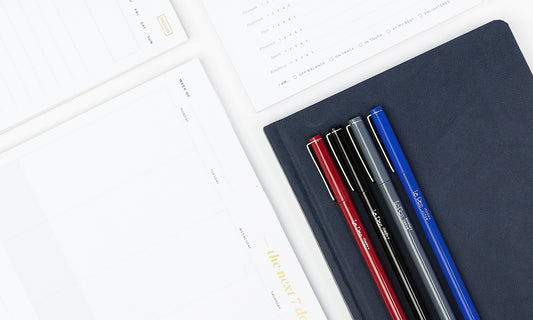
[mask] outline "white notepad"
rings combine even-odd
[[[169,0],[0,0],[0,132],[44,111],[57,104],[105,81],[185,41],[187,37]]]
[[[224,111],[199,62],[195,60],[162,75],[5,153],[0,156],[0,315],[2,320],[226,319],[325,319],[317,300],[243,151]]]
[[[213,0],[204,0],[205,5],[243,83],[256,109],[261,110],[319,82],[365,59],[478,4],[482,0],[231,0],[227,1]]]

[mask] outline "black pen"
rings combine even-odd
[[[342,128],[333,128],[326,136],[329,146],[340,169],[350,189],[357,193],[367,212],[371,219],[373,226],[380,238],[380,240],[393,267],[397,277],[408,300],[411,308],[418,319],[423,320],[429,319],[416,291],[412,284],[411,278],[408,274],[403,259],[399,253],[390,233],[387,225],[373,195],[370,190],[366,176],[372,178],[354,142]],[[353,151],[357,153],[356,157]]]

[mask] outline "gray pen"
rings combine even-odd
[[[410,255],[430,295],[431,300],[437,311],[439,319],[453,320],[456,319],[425,253],[408,217],[399,197],[368,131],[361,117],[357,117],[350,120],[346,130],[351,129],[351,130],[357,141],[372,175],[371,180],[375,181],[387,204],[388,208],[392,214],[392,219],[401,233],[402,238],[406,245]]]

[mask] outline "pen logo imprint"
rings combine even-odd
[[[390,239],[389,235],[381,220],[381,216],[378,215],[377,210],[378,209],[374,209],[373,211],[372,209],[372,214],[377,225],[382,235],[388,240]]]
[[[413,190],[413,196],[415,197],[418,208],[421,209],[423,206],[422,198],[419,195],[419,190],[415,190],[414,192]]]
[[[423,215],[425,220],[427,221],[431,220],[431,217],[428,211],[428,208],[424,208],[424,206],[421,195],[420,197],[419,194],[420,190],[417,190],[413,191],[413,196],[415,199],[417,206],[420,210]]]
[[[397,214],[401,219],[403,225],[406,231],[407,230],[411,230],[412,228],[403,208],[400,202],[401,201],[395,201],[394,204],[394,208]]]
[[[369,248],[369,246],[366,238],[362,236],[361,227],[362,226],[358,225],[357,220],[353,219],[355,220],[352,220],[352,225],[353,225],[356,232],[358,236],[361,240],[365,249],[368,250]]]
[[[167,18],[165,14],[163,14],[159,16],[158,15],[157,19],[163,31],[165,36],[169,36],[173,34],[174,33]]]

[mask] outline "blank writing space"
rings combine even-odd
[[[7,310],[6,310],[4,305],[1,300],[0,303],[0,319],[9,319],[12,317],[9,317]]]
[[[4,247],[0,246],[0,315],[0,319],[5,320],[37,320],[37,317],[31,304],[26,295],[26,293],[16,273]]]
[[[1,71],[6,78],[11,92],[15,98],[17,105],[29,104],[32,100],[28,88],[32,88],[40,90],[35,77],[27,77],[33,73],[30,66],[27,62],[27,56],[24,48],[18,38],[17,32],[13,27],[7,14],[8,12],[4,3],[0,2],[0,30],[3,30],[0,34],[0,53],[2,60],[0,60]]]
[[[4,242],[4,246],[15,271],[24,288],[29,300],[35,308],[40,320],[54,319],[41,313],[47,310],[39,308],[48,301],[54,300],[58,293],[65,293],[69,298],[69,303],[76,306],[80,315],[89,314],[88,310],[78,286],[66,261],[62,251],[56,240],[55,236],[50,226],[43,223],[40,227]],[[83,317],[73,317],[69,319],[86,319]],[[56,318],[55,319],[65,319],[67,318]]]
[[[204,293],[195,299],[175,310],[170,314],[158,320],[166,320],[185,319],[192,320],[215,319],[246,319],[263,320],[280,319],[279,313],[274,306],[274,302],[270,292],[266,290],[263,284],[259,279],[255,268],[252,263],[247,263],[243,268],[243,272],[228,286],[220,290],[215,290]]]
[[[167,95],[160,90],[144,98],[126,102],[125,105],[104,116],[89,123],[21,159],[22,165],[44,212],[51,218],[78,204],[111,188],[130,177],[135,176],[152,168],[168,159],[187,154],[192,148],[190,143],[184,136],[184,129],[175,106]]]
[[[242,275],[245,262],[242,255],[243,247],[237,240],[237,233],[234,227],[228,223],[227,218],[206,220],[202,226],[177,232],[175,237],[170,238],[142,254],[132,256],[97,276],[80,281],[88,301],[97,319],[101,320],[132,319],[155,319],[188,305],[192,301],[207,298],[206,288],[216,291],[221,295],[225,294],[224,289]],[[206,306],[211,303],[206,299]]]
[[[132,54],[139,50],[139,48],[125,18],[123,13],[115,0],[89,0],[91,1],[84,1],[89,8],[92,16],[95,21],[108,49],[115,60],[119,60]]]
[[[97,65],[100,63],[106,66],[112,64],[112,58],[110,52],[107,47],[95,21],[91,15],[89,9],[86,4],[85,0],[50,0],[55,4],[65,28],[68,32],[77,49],[78,53],[87,67],[97,67],[100,71],[102,67]],[[87,70],[90,73],[96,71],[91,68]],[[81,73],[76,76],[82,76]]]
[[[21,46],[20,51],[18,50],[13,52],[13,58],[18,60],[23,64],[25,69],[19,70],[25,70],[23,78],[31,88],[30,93],[34,99],[43,95],[46,91],[45,82],[53,78],[51,71],[45,62],[42,58],[42,52],[34,44],[38,43],[34,32],[31,27],[31,20],[28,20],[29,17],[22,7],[20,1],[10,0],[7,5],[7,9],[5,13],[7,15],[8,21],[13,28],[10,32],[17,38],[13,41],[19,42]]]
[[[69,85],[73,79],[79,80],[80,75],[86,77],[89,70],[81,55],[80,49],[76,44],[75,39],[79,39],[79,35],[73,32],[73,28],[68,25],[63,18],[64,10],[62,6],[62,2],[56,3],[56,0],[42,0],[37,2],[38,8],[46,26],[47,31],[50,35],[51,41],[46,43],[46,46],[55,57],[54,66],[62,64],[66,65],[70,77],[63,78],[62,85],[58,90],[66,89],[62,86]]]
[[[35,304],[35,309],[39,316],[38,320],[97,320],[93,315],[93,313],[82,294],[81,291],[76,283],[72,283],[71,287],[66,287],[61,291],[49,296],[46,300]]]
[[[14,106],[14,102],[12,99],[11,93],[4,74],[0,73],[0,102],[1,100],[0,107],[0,128],[2,125],[2,118],[7,119],[9,113],[13,112]],[[0,41],[0,61],[4,57],[2,44]]]
[[[74,273],[80,278],[91,277],[112,265],[119,263],[130,256],[146,250],[155,244],[166,241],[170,237],[194,230],[202,231],[204,223],[217,218],[222,210],[216,193],[210,190],[213,183],[207,180],[208,170],[200,171],[197,159],[183,161],[177,160],[158,168],[155,172],[138,177],[97,198],[90,198],[81,206],[74,208],[65,215],[52,222],[52,227]]]
[[[0,167],[0,181],[10,183],[0,183],[0,193],[1,197],[0,206],[0,241],[5,241],[17,236],[47,221],[46,217],[41,211],[35,198],[30,184],[23,172],[17,161]]]
[[[68,81],[72,80],[72,76],[64,58],[64,56],[57,44],[58,35],[52,26],[48,23],[46,18],[50,15],[53,8],[48,8],[42,9],[42,5],[37,1],[20,1],[26,16],[21,22],[31,27],[30,32],[34,34],[34,37],[28,47],[35,53],[35,64],[39,64],[44,71],[39,71],[38,76],[42,79],[41,81],[45,87],[48,94],[51,90],[57,90],[57,86]],[[61,41],[61,47],[72,46],[73,43]],[[56,21],[56,25],[61,22]],[[53,17],[48,19],[54,19]]]

